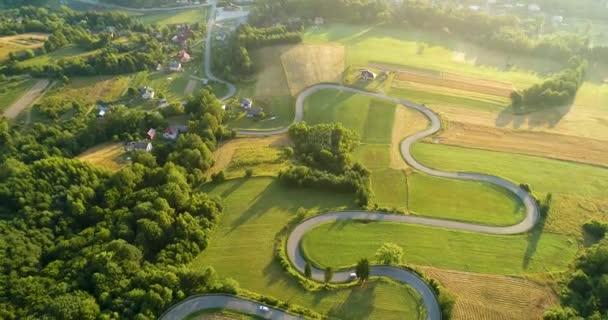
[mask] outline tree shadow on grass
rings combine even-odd
[[[527,269],[533,257],[537,250],[539,242],[543,234],[544,229],[546,222],[546,218],[541,217],[537,225],[531,232],[528,236],[528,245],[522,262],[522,266],[525,271]]]
[[[365,283],[362,285],[357,287],[353,287],[351,292],[343,303],[330,309],[327,315],[329,318],[348,319],[368,319],[373,311],[374,309],[376,283]]]
[[[251,219],[267,212],[272,208],[276,206],[276,188],[273,188],[273,186],[278,183],[276,181],[267,185],[265,189],[260,192],[251,200],[253,204],[235,220],[233,222],[228,233],[229,233],[246,223]],[[240,187],[236,185],[229,189],[233,191],[239,188]],[[225,197],[225,192],[221,195]],[[248,201],[248,199],[243,199],[243,201]]]
[[[569,113],[572,107],[572,103],[562,107],[548,107],[544,109],[522,114],[515,112],[512,106],[510,106],[502,110],[498,115],[495,121],[495,125],[498,127],[505,127],[510,126],[516,129],[521,129],[525,124],[530,129],[543,127],[552,128],[556,126],[561,121],[563,117]]]

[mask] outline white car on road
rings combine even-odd
[[[268,307],[261,305],[260,304],[259,309],[260,311],[265,312],[269,312],[270,310]]]
[[[350,273],[349,278],[351,280],[353,280],[357,278],[357,274],[355,273]]]

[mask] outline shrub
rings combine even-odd
[[[606,223],[595,220],[593,220],[586,222],[583,226],[583,230],[588,234],[596,238],[596,239],[600,239],[604,238],[606,233],[608,230],[608,224]]]
[[[225,181],[226,179],[224,171],[223,170],[211,175],[211,178],[212,182],[217,184]]]
[[[249,168],[245,170],[245,177],[248,178],[252,177],[253,173],[253,169]]]

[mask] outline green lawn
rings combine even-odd
[[[499,236],[465,232],[429,227],[395,223],[365,223],[344,221],[322,225],[306,234],[303,239],[302,245],[307,256],[318,265],[337,267],[351,266],[362,257],[373,259],[376,251],[384,242],[394,242],[404,249],[404,258],[407,263],[474,272],[513,275],[517,275],[557,271],[565,271],[575,255],[578,248],[577,242],[565,236],[548,233],[534,233],[529,235]]]
[[[28,78],[20,78],[22,79],[8,80],[2,81],[0,84],[0,111],[1,111],[8,107],[17,100],[35,84],[36,80]]]
[[[600,199],[608,199],[608,169],[587,165],[538,157],[457,147],[424,143],[418,143],[413,146],[413,154],[418,161],[430,167],[450,171],[469,171],[492,174],[504,177],[518,183],[527,183],[531,185],[533,191],[543,193],[549,192],[569,194]]]
[[[494,225],[512,225],[522,220],[525,213],[522,203],[517,197],[505,190],[488,183],[440,178],[418,173],[413,173],[407,177],[408,202],[410,210],[420,215]]]
[[[322,90],[313,94],[305,101],[304,112],[304,121],[310,124],[326,123],[331,122],[338,122],[360,134],[362,143],[390,143],[394,119],[395,104],[371,98],[366,96],[329,89],[331,90]]]
[[[301,189],[286,189],[271,178],[254,178],[247,180],[231,180],[217,186],[206,186],[204,190],[223,197],[225,208],[218,225],[210,236],[208,248],[192,262],[191,267],[212,266],[220,275],[233,278],[239,282],[242,288],[262,294],[270,295],[289,302],[311,308],[323,314],[342,319],[364,319],[368,318],[385,319],[418,319],[418,297],[402,285],[380,282],[353,289],[334,291],[308,292],[301,288],[297,281],[285,273],[273,257],[274,240],[277,233],[293,218],[300,207],[317,210],[321,212],[353,207],[352,196]]]
[[[247,118],[244,111],[238,118],[231,121],[229,126],[236,128],[240,128],[265,130],[282,128],[290,125],[293,123],[295,116],[295,99],[290,96],[273,96],[275,97],[270,97],[254,100],[254,107],[262,107],[267,118],[259,120],[254,118]]]
[[[151,13],[138,16],[139,20],[146,24],[168,25],[182,23],[203,23],[207,20],[208,10],[205,6],[204,8],[191,9],[180,11],[171,11],[160,13]]]
[[[447,33],[436,34],[405,27],[393,27],[385,25],[373,25],[369,26],[361,25],[327,24],[327,25],[308,29],[305,34],[305,42],[312,43],[339,43],[346,46],[347,57],[347,65],[362,66],[376,63],[393,65],[401,67],[467,74],[479,77],[513,82],[522,86],[527,86],[538,81],[537,72],[544,73],[558,71],[561,66],[548,60],[502,53],[485,49],[458,39],[454,35]],[[515,66],[514,71],[504,71],[508,63]],[[418,54],[421,44],[425,46],[424,53]],[[464,59],[457,59],[460,52]]]

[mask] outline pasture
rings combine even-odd
[[[319,226],[306,234],[303,238],[301,246],[308,259],[317,265],[338,268],[353,266],[359,258],[366,257],[373,260],[376,250],[385,242],[394,242],[403,248],[405,262],[413,264],[447,269],[481,273],[512,275],[528,275],[540,273],[565,271],[580,247],[574,239],[563,235],[548,233],[538,233],[508,236],[490,235],[399,223],[381,222],[362,222],[340,221]]]
[[[203,189],[214,195],[223,196],[225,208],[220,220],[209,240],[209,246],[191,264],[191,268],[202,266],[212,266],[221,276],[233,278],[240,283],[241,288],[272,296],[291,303],[309,307],[329,317],[355,319],[373,318],[378,319],[418,319],[419,297],[405,286],[381,281],[350,289],[331,291],[308,292],[301,287],[294,278],[285,273],[274,257],[274,241],[277,234],[296,214],[297,208],[304,208],[320,212],[350,208],[354,206],[350,195],[332,194],[326,192],[302,189],[287,189],[279,185],[275,179],[267,178],[232,179],[220,185],[206,185]]]

